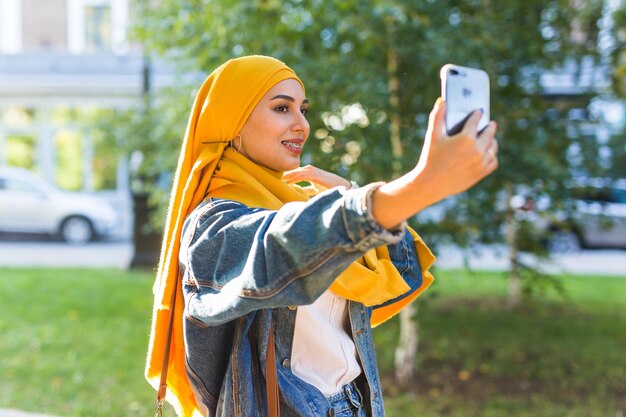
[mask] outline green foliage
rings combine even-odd
[[[75,132],[63,130],[58,132],[55,138],[56,162],[55,183],[60,187],[67,190],[77,191],[81,189],[83,184],[82,155],[83,150],[80,136]]]
[[[7,138],[6,151],[6,158],[9,165],[29,169],[33,169],[35,165],[34,154],[35,156],[35,141],[32,136],[18,135],[12,135]]]
[[[618,99],[626,100],[626,3],[622,1],[621,6],[614,12],[613,17],[614,32],[613,35],[613,43],[610,56],[613,70],[612,77],[612,87],[613,92]],[[610,138],[610,142],[607,146],[612,152],[612,158],[613,162],[610,175],[613,177],[622,178],[626,177],[626,130],[619,134],[615,135]],[[626,124],[626,116],[622,115],[622,123]]]
[[[456,197],[455,204],[444,209],[443,221],[428,224],[412,221],[419,230],[428,232],[429,241],[451,240],[465,247],[477,242],[502,242],[502,225],[513,217],[508,197],[521,193],[532,199],[547,194],[557,203],[569,196],[565,183],[575,172],[602,176],[607,168],[598,164],[598,145],[595,139],[584,136],[568,118],[570,108],[586,108],[595,91],[573,96],[545,96],[539,82],[544,71],[561,70],[568,64],[577,69],[583,60],[600,61],[598,42],[603,1],[529,0],[498,2],[487,0],[431,0],[427,1],[265,0],[162,0],[153,8],[148,0],[137,1],[139,20],[133,34],[146,48],[176,62],[182,71],[208,73],[229,58],[251,54],[273,55],[291,65],[307,85],[311,108],[311,139],[302,160],[361,182],[392,179],[398,163],[405,172],[416,164],[422,145],[429,112],[440,92],[439,67],[448,62],[484,68],[491,76],[491,115],[499,123],[500,170],[468,192]],[[151,202],[160,208],[155,224],[162,224],[169,182],[158,179],[172,177],[194,88],[182,85],[171,99],[158,99],[160,104],[107,118],[104,125],[127,152],[141,151],[143,162],[134,173],[135,188],[151,192]],[[393,155],[390,143],[390,120],[399,119],[402,155]],[[519,224],[525,246],[541,252],[540,237],[524,231],[530,224]],[[396,76],[399,84],[397,105],[390,96],[390,80]],[[613,30],[623,44],[623,26],[616,25]],[[567,158],[572,147],[582,150],[577,158]],[[623,22],[623,13],[616,16],[616,22]]]
[[[614,70],[613,73],[613,87],[618,96],[622,98],[626,98],[626,3],[621,2],[621,7],[616,10],[613,16],[614,32],[614,43],[611,55]]]
[[[357,1],[319,0],[307,2],[259,0],[244,2],[221,0],[166,0],[143,14],[135,33],[148,48],[175,59],[188,69],[210,71],[225,60],[239,55],[259,53],[278,57],[292,66],[309,87],[308,94],[312,103],[312,142],[306,151],[305,160],[362,182],[392,177],[392,155],[389,142],[389,122],[392,111],[400,114],[403,151],[402,166],[405,171],[414,166],[420,151],[429,111],[439,92],[438,72],[442,65],[449,62],[484,68],[490,74],[492,82],[492,115],[499,123],[501,169],[497,173],[470,192],[460,197],[456,208],[448,217],[450,225],[442,225],[442,230],[455,229],[453,238],[462,244],[475,240],[491,241],[500,239],[499,227],[504,218],[505,205],[496,201],[505,184],[524,185],[530,194],[558,192],[571,171],[565,156],[567,149],[577,138],[566,134],[566,113],[571,106],[585,106],[589,97],[582,97],[575,103],[542,95],[538,80],[543,71],[562,66],[569,59],[576,62],[584,57],[597,59],[597,24],[603,2],[533,1],[492,2],[488,1]],[[400,100],[399,107],[391,108],[389,97],[389,55],[397,54]]]
[[[164,222],[172,177],[175,170],[185,125],[193,99],[193,91],[198,85],[159,90],[153,97],[144,99],[138,106],[125,109],[101,109],[82,116],[82,125],[96,140],[98,147],[114,150],[113,155],[125,155],[130,159],[131,179],[131,190],[138,194],[148,194],[150,205],[155,208],[153,222],[157,229],[161,228]],[[111,166],[113,161],[104,159],[99,161],[106,166]]]
[[[116,178],[116,170],[119,156],[117,152],[110,152],[110,141],[103,135],[99,135],[97,131],[91,130],[94,149],[93,166],[94,183],[93,185],[95,190],[102,190],[115,189],[117,185]]]

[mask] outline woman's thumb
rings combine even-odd
[[[429,124],[428,128],[431,141],[439,139],[441,137],[446,137],[445,120],[445,102],[440,96],[436,102],[430,114],[429,119]]]

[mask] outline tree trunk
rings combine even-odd
[[[387,67],[390,110],[390,140],[393,158],[392,165],[393,177],[397,178],[402,175],[402,163],[403,149],[401,139],[400,97],[398,73],[398,59],[397,52],[393,45],[394,31],[394,20],[388,20],[388,27],[390,43],[387,53]],[[418,326],[414,318],[417,311],[415,304],[409,304],[400,313],[400,331],[398,345],[395,351],[394,361],[396,382],[402,387],[407,387],[414,381],[415,365],[419,339]]]
[[[392,151],[392,167],[393,177],[398,179],[402,174],[402,168],[401,161],[403,154],[403,149],[400,136],[401,132],[401,118],[399,112],[400,103],[399,90],[398,67],[398,59],[396,50],[390,45],[387,56],[388,86],[390,95],[389,99],[391,111],[389,116],[390,120],[390,139]]]
[[[509,275],[509,290],[507,304],[509,308],[518,308],[521,304],[521,279],[519,267],[518,230],[518,225],[516,221],[514,209],[510,205],[510,201],[513,194],[511,185],[505,186],[505,195],[508,206],[505,216],[505,238],[509,251],[509,260],[510,264]]]
[[[395,376],[397,384],[402,387],[408,387],[414,382],[415,376],[415,365],[419,342],[419,327],[417,322],[414,317],[418,310],[415,302],[406,306],[400,313],[400,332],[398,345],[395,351],[394,361],[395,369]]]

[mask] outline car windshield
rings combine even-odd
[[[622,204],[626,204],[626,190],[624,189],[613,189],[614,202]]]
[[[573,196],[578,199],[590,202],[611,203],[617,203],[626,204],[626,190],[615,188],[601,188],[587,187],[573,190]]]

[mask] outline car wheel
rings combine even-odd
[[[581,241],[579,237],[576,233],[572,231],[562,230],[556,230],[551,233],[548,243],[548,250],[552,253],[558,253],[560,254],[581,252],[582,247]]]
[[[83,245],[89,242],[92,238],[94,233],[91,222],[87,219],[83,217],[70,217],[63,222],[60,231],[61,236],[66,243],[76,245]]]

